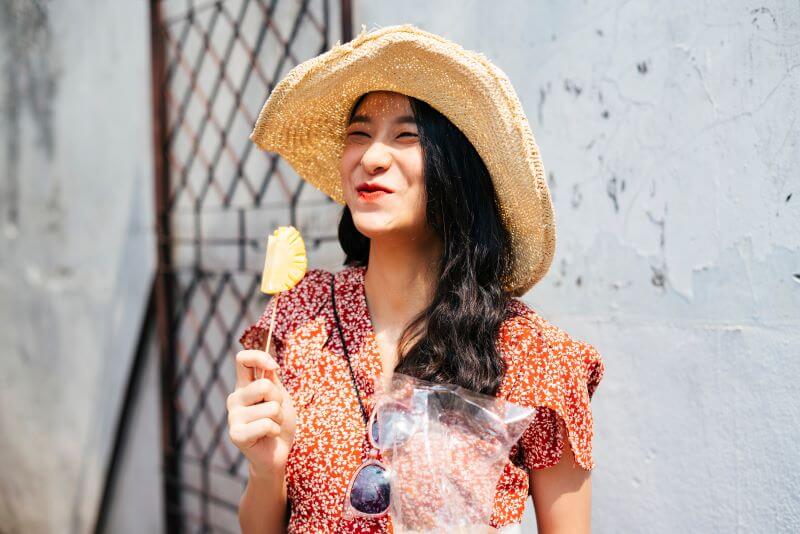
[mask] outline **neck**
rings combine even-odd
[[[412,319],[430,305],[435,290],[438,273],[438,264],[441,254],[441,242],[435,238],[424,240],[394,240],[373,238],[370,244],[369,259],[364,284],[370,312],[376,331],[380,330],[388,333],[390,337],[397,337]]]

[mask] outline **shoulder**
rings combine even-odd
[[[328,293],[329,284],[332,274],[330,271],[319,268],[315,268],[307,271],[303,278],[292,288],[278,295],[278,300],[283,302],[278,304],[279,310],[289,314],[304,314],[316,312],[318,305],[324,301]]]
[[[307,271],[303,278],[292,288],[277,295],[272,299],[277,301],[277,310],[276,315],[281,315],[281,328],[279,334],[281,339],[311,318],[316,316],[329,296],[329,284],[333,274],[329,271],[318,267]]]
[[[524,453],[525,465],[532,470],[552,466],[560,460],[562,448],[562,429],[566,434],[577,464],[586,469],[594,467],[592,453],[593,421],[590,405],[590,401],[605,371],[603,360],[593,345],[572,335],[545,319],[520,299],[514,298],[510,304],[507,318],[503,325],[504,341],[511,353],[510,376],[506,397],[509,401],[537,409],[535,419],[520,440]]]
[[[509,303],[507,316],[501,328],[501,338],[511,355],[510,362],[516,372],[526,375],[534,373],[542,374],[547,370],[553,371],[557,369],[563,374],[574,375],[575,380],[585,382],[587,393],[591,398],[604,372],[603,359],[593,344],[576,337],[544,318],[529,305],[515,296]]]

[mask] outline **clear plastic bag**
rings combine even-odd
[[[511,449],[535,416],[535,409],[522,407],[507,401],[447,384],[436,384],[395,372],[389,389],[381,395],[375,407],[381,456],[388,469],[391,488],[390,512],[395,533],[488,532],[496,487]]]

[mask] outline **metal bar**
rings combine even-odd
[[[260,270],[246,268],[249,254],[263,250],[263,238],[247,233],[260,230],[249,220],[261,210],[268,217],[268,208],[289,209],[289,224],[303,220],[302,211],[331,206],[332,200],[299,202],[306,183],[292,179],[279,164],[279,155],[260,153],[245,137],[230,135],[240,120],[250,123],[255,120],[251,97],[257,83],[260,92],[264,83],[268,95],[285,69],[299,63],[297,40],[307,39],[321,54],[331,46],[331,7],[341,9],[341,41],[352,39],[352,0],[332,4],[332,0],[190,0],[182,10],[164,18],[166,10],[159,0],[151,0],[154,130],[158,267],[153,296],[161,366],[161,379],[166,530],[170,532],[221,532],[226,530],[212,518],[220,508],[236,513],[240,494],[219,488],[215,474],[223,472],[244,485],[246,477],[238,473],[245,457],[224,443],[227,415],[219,411],[220,396],[229,393],[225,369],[242,328],[254,320],[252,314],[263,305],[259,290]],[[211,237],[213,226],[206,230],[203,217],[222,213],[231,215],[229,232]],[[337,239],[336,234],[317,234],[309,227],[304,238],[312,249]],[[173,217],[186,218],[185,233],[173,235]],[[208,265],[220,253],[230,253],[230,265]],[[177,266],[174,255],[185,247],[189,255]],[[240,70],[230,68],[234,50],[237,60],[246,61]],[[276,10],[280,2],[297,7],[297,11]],[[265,161],[249,161],[256,157],[267,157]],[[179,91],[185,77],[186,86]]]
[[[165,526],[167,532],[180,534],[182,530],[180,516],[168,510],[181,509],[180,488],[168,480],[180,478],[180,466],[177,455],[173,454],[177,430],[172,398],[169,394],[175,373],[174,340],[170,325],[173,309],[174,275],[172,271],[171,247],[160,238],[169,236],[170,221],[167,206],[169,195],[169,167],[167,163],[166,134],[167,118],[164,94],[166,79],[166,64],[162,8],[159,0],[151,0],[150,4],[153,128],[155,195],[158,264],[155,282],[155,295],[156,323],[160,356],[162,439],[162,446],[164,466]]]
[[[352,27],[352,5],[351,0],[341,0],[341,25],[342,41],[343,43],[352,40],[353,36]]]

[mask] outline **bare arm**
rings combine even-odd
[[[532,470],[529,479],[529,493],[533,496],[537,525],[539,534],[553,534],[568,533],[589,534],[591,530],[591,483],[590,472],[573,464],[574,455],[565,435],[562,433],[564,448],[560,461],[553,466],[542,469]]]
[[[270,354],[256,350],[245,350],[238,353],[236,358],[237,374],[237,383],[235,391],[229,395],[227,401],[229,434],[232,441],[242,452],[248,460],[249,475],[248,484],[239,502],[239,522],[243,534],[277,534],[286,532],[288,520],[286,478],[286,466],[296,426],[296,413],[290,396],[283,386],[277,373],[274,349],[270,346]],[[265,378],[258,378],[265,371]]]
[[[285,479],[285,472],[278,472],[273,475],[261,476],[255,474],[251,468],[248,483],[239,504],[239,517],[242,534],[272,534],[285,533],[287,529],[288,517],[286,508],[287,502]]]

